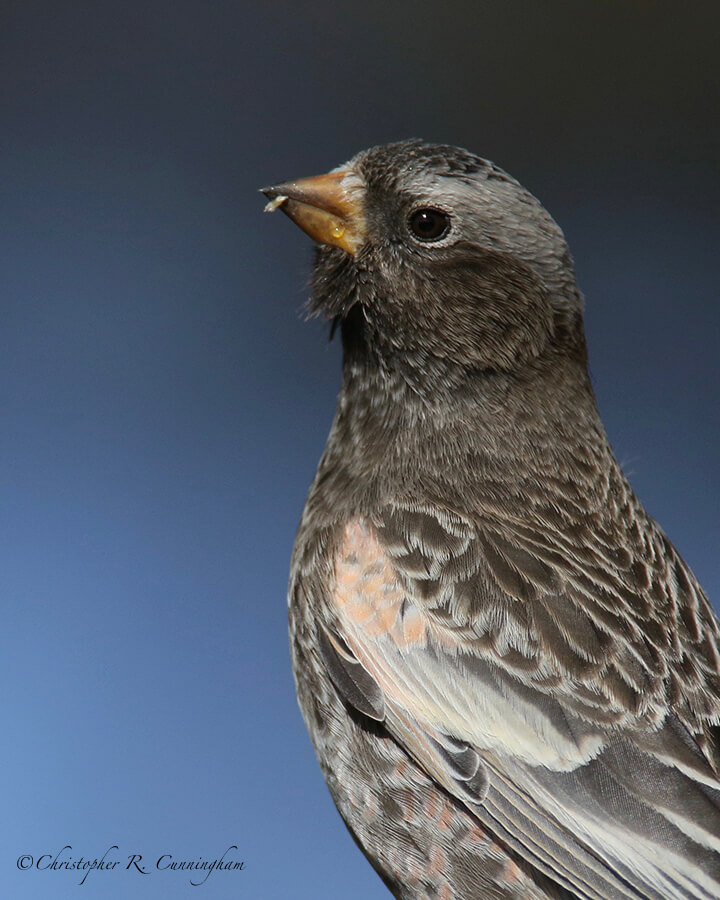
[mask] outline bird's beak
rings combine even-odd
[[[341,169],[325,174],[260,189],[270,201],[264,209],[271,212],[279,207],[286,214],[315,241],[341,248],[353,256],[363,242],[365,234],[365,222],[361,199],[361,192],[354,177],[346,170]]]

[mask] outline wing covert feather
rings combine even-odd
[[[710,642],[717,661],[717,634],[703,594],[661,532],[648,555],[647,533],[628,522],[628,534],[641,534],[645,545],[614,553],[610,536],[601,533],[576,553],[525,525],[467,520],[453,512],[411,506],[386,509],[369,520],[357,519],[347,525],[335,564],[336,590],[332,607],[344,671],[352,671],[353,688],[367,691],[365,704],[376,718],[384,714],[387,727],[434,779],[476,812],[479,818],[561,883],[585,898],[709,898],[720,894],[720,804],[712,739],[704,742],[718,718],[717,668],[705,645]],[[648,627],[648,614],[660,619],[662,626]]]

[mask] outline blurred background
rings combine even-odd
[[[339,345],[328,343],[326,325],[300,321],[312,253],[310,242],[284,216],[264,217],[260,185],[328,170],[369,145],[412,136],[462,145],[504,166],[539,197],[566,231],[585,296],[593,381],[613,445],[641,499],[680,549],[712,597],[719,598],[720,216],[720,5],[632,0],[474,2],[275,2],[267,5],[221,0],[3,0],[0,4],[0,486],[3,720],[0,885],[8,898],[208,898],[380,900],[389,896],[344,829],[327,793],[295,702],[287,649],[285,588],[294,529],[331,420],[339,379]],[[77,872],[18,871],[20,854],[54,854],[66,845],[66,855],[120,859],[116,871],[91,873],[81,888]],[[154,871],[157,856],[213,860],[234,844],[245,871],[212,874],[202,887],[191,887],[187,873]],[[149,875],[123,871],[132,853],[143,854]]]

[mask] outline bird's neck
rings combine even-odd
[[[390,492],[455,494],[457,502],[479,482],[503,484],[507,489],[522,492],[523,485],[556,479],[586,484],[588,492],[593,493],[592,473],[617,468],[597,411],[583,354],[566,354],[556,348],[518,373],[469,372],[448,382],[440,370],[428,373],[421,391],[400,367],[395,368],[346,343],[342,385],[335,417],[319,475],[337,480],[334,491],[339,501],[358,507],[369,497],[371,505]]]

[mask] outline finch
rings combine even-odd
[[[289,606],[291,653],[301,709],[333,799],[351,833],[393,895],[404,900],[559,900],[679,900],[720,898],[720,663],[718,623],[700,585],[658,525],[645,513],[616,462],[598,414],[588,374],[580,293],[563,233],[536,199],[495,164],[455,147],[408,141],[367,149],[330,174],[264,188],[266,196],[317,242],[310,311],[331,320],[343,339],[342,385],[332,428],[302,515],[291,563]]]

